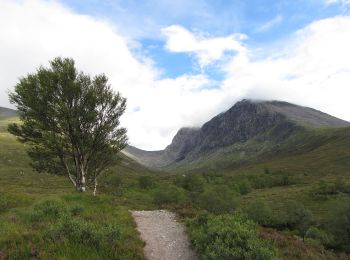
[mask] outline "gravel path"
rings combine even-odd
[[[175,214],[165,210],[157,210],[153,211],[132,211],[132,215],[137,223],[137,228],[141,235],[141,237],[146,243],[144,250],[145,254],[149,260],[197,260],[198,258],[195,253],[191,248],[191,246],[183,225],[177,222]]]

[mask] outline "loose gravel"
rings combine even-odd
[[[144,249],[146,257],[150,260],[197,260],[198,258],[196,254],[192,248],[185,230],[184,226],[176,220],[176,216],[175,214],[165,210],[156,210],[154,211],[132,211],[132,215],[134,218],[137,225],[137,228],[141,236],[141,239],[145,241],[146,245]]]

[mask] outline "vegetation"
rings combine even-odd
[[[142,251],[142,243],[137,237],[133,223],[126,208],[116,205],[110,197],[101,196],[97,197],[92,197],[88,195],[78,194],[70,194],[41,201],[33,205],[22,208],[13,208],[0,216],[0,248],[3,255],[8,256],[12,259],[25,259],[29,257],[44,259],[64,258],[73,259],[144,259]]]
[[[200,253],[203,259],[210,259],[214,260],[219,259],[276,259],[276,251],[272,244],[272,243],[263,240],[259,237],[258,226],[253,222],[240,215],[222,215],[218,216],[204,215],[200,215],[200,216],[188,222],[189,229],[191,238],[195,247]]]
[[[68,179],[64,176],[34,172],[30,165],[31,161],[26,152],[27,145],[19,142],[10,134],[6,130],[8,123],[18,122],[17,118],[0,119],[0,248],[0,256],[6,259],[26,259],[31,258],[46,259],[145,259],[143,252],[144,243],[140,240],[133,221],[127,207],[115,196],[101,194],[95,197],[88,194],[75,193]],[[121,178],[126,183],[128,174],[135,174],[139,172],[147,173],[144,169],[131,164],[127,166],[123,162],[113,167],[113,171],[120,172],[124,174]],[[102,173],[101,187],[108,178],[118,175]],[[100,241],[95,245],[96,240]]]
[[[181,204],[185,202],[186,200],[186,196],[184,191],[175,186],[171,185],[166,185],[162,187],[160,187],[155,191],[154,198],[154,203],[159,206],[163,206],[166,204]]]
[[[151,177],[149,176],[141,176],[138,178],[139,186],[142,189],[148,189],[152,188],[154,184],[153,185],[153,181]]]
[[[118,93],[114,93],[108,83],[106,75],[98,75],[93,78],[77,70],[72,59],[65,59],[57,58],[50,62],[50,68],[40,67],[35,74],[31,74],[21,79],[15,87],[14,92],[10,94],[10,101],[16,105],[20,115],[21,124],[14,123],[9,126],[9,132],[17,136],[20,141],[29,144],[28,154],[33,161],[33,167],[40,172],[44,171],[55,174],[66,174],[78,191],[85,192],[87,183],[94,187],[94,195],[97,188],[97,176],[113,163],[116,154],[126,146],[126,129],[119,127],[119,118],[125,112],[126,100]]]
[[[272,210],[271,208],[266,202],[257,200],[248,206],[245,210],[245,212],[250,219],[263,226],[273,226],[274,222],[275,222]]]
[[[74,193],[68,179],[63,176],[34,172],[30,166],[30,159],[26,154],[27,144],[18,142],[13,136],[6,132],[6,124],[13,122],[19,123],[18,118],[2,118],[0,122],[0,239],[0,254],[15,258],[28,258],[32,253],[42,259],[64,258],[109,259],[143,259],[142,251],[143,243],[139,239],[128,209],[145,209],[166,208],[177,211],[186,221],[190,235],[203,258],[212,251],[222,254],[229,254],[236,244],[227,245],[218,238],[215,248],[208,246],[208,251],[201,250],[207,242],[214,238],[214,234],[209,232],[210,228],[220,231],[218,237],[228,236],[234,242],[236,236],[244,234],[241,253],[245,254],[254,253],[244,250],[246,245],[256,245],[259,250],[267,250],[272,258],[287,259],[349,259],[345,252],[350,252],[349,213],[350,197],[346,190],[350,183],[349,168],[350,142],[349,133],[344,130],[329,130],[316,133],[317,138],[309,140],[297,151],[283,151],[284,155],[268,155],[264,161],[255,161],[215,172],[196,172],[184,174],[170,174],[150,171],[119,153],[119,163],[110,167],[98,177],[100,194],[97,198],[86,194]],[[239,224],[242,228],[237,234],[230,234],[231,227]],[[241,192],[240,186],[250,187],[247,192]],[[204,218],[202,214],[204,210],[211,213]],[[309,142],[314,143],[312,150]]]
[[[237,197],[234,191],[230,191],[228,187],[224,185],[216,186],[209,188],[199,196],[198,204],[201,209],[204,209],[211,213],[215,214],[232,213],[234,212],[238,204]]]
[[[337,249],[343,250],[350,253],[350,199],[347,198],[346,200],[337,202],[331,209],[333,213],[330,218],[328,223],[326,225],[326,230],[331,234],[333,239],[325,243]]]

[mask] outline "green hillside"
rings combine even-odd
[[[117,202],[113,196],[101,195],[97,197],[87,194],[79,194],[74,191],[66,177],[62,176],[56,176],[34,172],[29,165],[30,161],[25,152],[25,146],[17,141],[14,137],[6,132],[7,124],[18,119],[14,118],[2,118],[0,122],[0,240],[0,258],[11,259],[27,259],[31,257],[41,259],[144,259],[142,249],[144,244],[138,237],[134,223],[126,207]],[[128,174],[140,169],[129,163],[117,167],[118,171]]]
[[[64,176],[56,176],[33,172],[30,166],[30,161],[25,152],[25,147],[6,131],[7,124],[18,119],[14,118],[2,118],[0,122],[0,253],[11,259],[21,259],[33,255],[41,259],[59,258],[64,259],[143,259],[143,243],[138,237],[129,209],[145,209],[168,208],[177,212],[184,220],[198,216],[203,209],[214,215],[233,212],[243,212],[251,217],[258,216],[257,212],[266,212],[266,207],[272,212],[254,220],[267,228],[261,229],[261,235],[267,239],[272,240],[277,248],[279,257],[283,259],[347,259],[347,255],[340,252],[348,249],[343,244],[329,244],[318,237],[308,238],[304,244],[296,235],[301,236],[295,226],[289,226],[285,217],[288,207],[297,205],[311,211],[315,217],[315,227],[330,236],[333,231],[332,220],[344,204],[349,204],[348,188],[350,184],[349,168],[350,164],[350,134],[348,128],[336,129],[311,130],[294,136],[277,147],[273,144],[243,159],[236,154],[227,152],[227,156],[214,157],[202,161],[195,167],[181,168],[181,174],[152,171],[121,154],[119,163],[107,171],[100,179],[97,198],[87,194],[79,194],[74,191],[69,182]],[[241,147],[259,147],[259,141],[251,142]],[[333,187],[340,181],[343,185],[340,191]],[[334,253],[324,249],[329,247],[334,248],[340,253]],[[331,188],[322,190],[322,181]],[[189,231],[194,232],[189,224]]]

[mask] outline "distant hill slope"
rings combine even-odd
[[[10,158],[15,158],[23,164],[23,167],[30,169],[29,162],[29,158],[25,152],[24,153],[23,144],[19,143],[14,136],[7,132],[7,128],[10,123],[18,122],[18,117],[14,117],[10,112],[7,117],[0,117],[0,145],[1,149],[0,154],[0,171],[2,167],[6,167],[9,162],[7,161],[12,161],[10,164],[18,165],[20,163]],[[131,158],[122,154],[118,154],[119,159],[115,166],[114,166],[109,170],[118,174],[130,175],[151,174],[155,172],[147,168]]]
[[[1,107],[0,108],[0,117],[11,117],[16,116],[18,115],[17,111],[12,109]]]
[[[134,147],[129,146],[124,151],[125,154],[144,165],[155,168],[175,168],[203,160],[207,160],[214,156],[219,156],[223,153],[246,152],[256,155],[269,149],[295,135],[309,129],[347,127],[350,123],[311,108],[299,106],[285,102],[277,101],[258,101],[244,100],[237,103],[227,111],[216,116],[206,123],[200,128],[184,128],[180,129],[173,139],[171,144],[161,151],[144,151]]]

